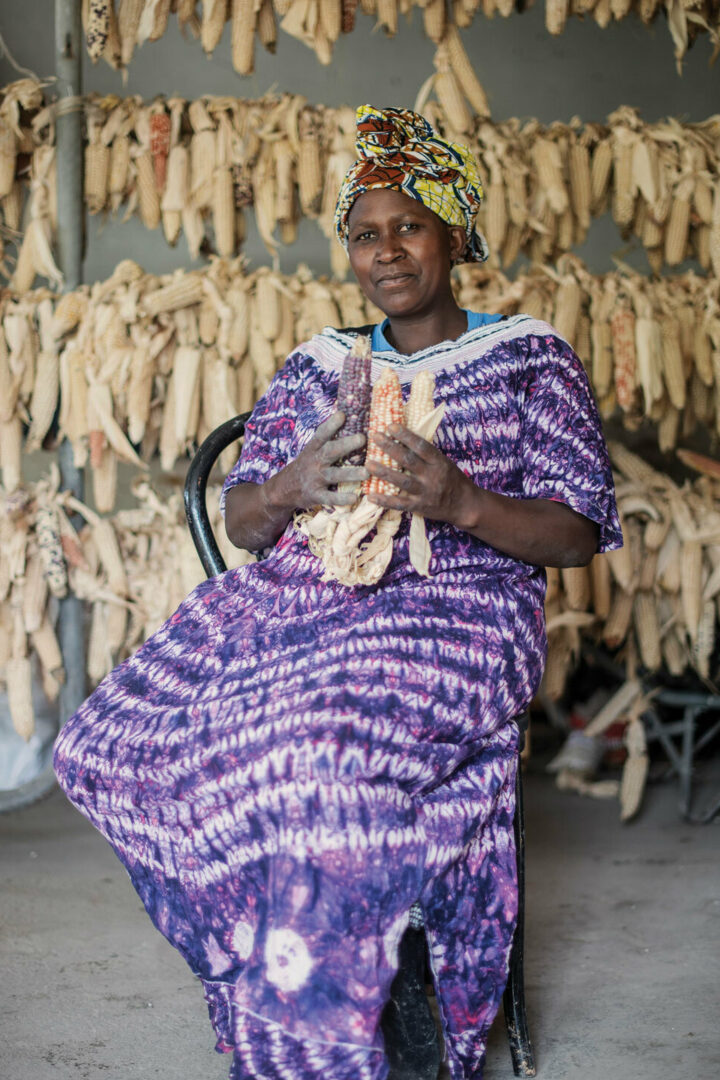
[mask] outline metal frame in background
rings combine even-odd
[[[670,765],[665,776],[677,775],[680,789],[679,809],[682,817],[691,824],[708,824],[720,813],[720,796],[716,794],[706,810],[699,813],[693,812],[693,784],[696,755],[720,733],[720,695],[691,689],[664,687],[657,682],[659,677],[646,674],[641,677],[643,692],[651,699],[641,715],[648,742],[655,741],[660,744]],[[625,668],[608,655],[604,649],[590,643],[583,645],[582,651],[585,661],[591,666],[599,667],[621,683],[626,679]],[[716,718],[696,739],[697,722],[700,716],[707,713],[714,714]],[[674,720],[662,717],[657,706],[684,710],[682,719]],[[678,735],[682,738],[679,751],[672,737]]]

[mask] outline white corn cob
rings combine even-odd
[[[145,0],[122,0],[118,11],[117,25],[120,42],[120,54],[122,66],[127,67],[131,61],[135,47],[138,41],[138,34],[141,18],[145,4]]]
[[[64,681],[64,671],[62,657],[58,640],[50,618],[46,614],[37,630],[32,632],[30,636],[32,645],[38,656],[44,672],[52,676],[58,684]]]
[[[625,734],[625,741],[628,751],[628,756],[623,771],[620,790],[621,816],[621,821],[627,821],[636,814],[640,806],[645,785],[649,764],[649,760],[646,751],[646,742],[644,728],[641,719],[633,718],[628,725]]]
[[[202,5],[201,40],[202,48],[208,55],[212,55],[222,36],[228,12],[228,0],[203,0]]]
[[[251,74],[254,69],[254,50],[255,30],[257,15],[254,0],[231,0],[231,36],[233,65],[238,74],[245,75]]]
[[[37,630],[41,624],[45,610],[48,592],[47,583],[39,555],[35,554],[26,559],[25,570],[22,581],[22,615],[25,633],[29,634]]]
[[[9,709],[14,729],[27,742],[32,736],[35,729],[35,717],[32,696],[32,672],[30,659],[26,657],[17,657],[8,659],[5,666],[5,677]]]

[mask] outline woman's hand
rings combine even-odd
[[[392,483],[400,490],[397,494],[381,494],[369,496],[370,501],[386,507],[417,513],[431,520],[438,520],[463,528],[469,505],[474,500],[477,487],[448,457],[426,440],[400,425],[391,425],[387,435],[375,434],[374,441],[397,463],[398,469],[391,468],[372,460],[365,462],[368,472]]]
[[[343,482],[362,481],[370,475],[363,466],[337,465],[343,458],[365,446],[366,437],[361,434],[333,438],[346,422],[344,412],[336,411],[318,427],[310,441],[295,459],[286,466],[266,484],[269,505],[296,510],[321,505],[341,506],[351,504],[357,497],[356,493],[331,490],[334,486]]]
[[[563,502],[546,499],[524,499],[507,496],[481,488],[433,445],[400,425],[391,425],[386,436],[374,435],[375,442],[399,465],[397,470],[372,461],[367,462],[367,471],[396,485],[400,489],[397,494],[381,494],[369,496],[370,500],[382,506],[418,513],[429,519],[445,522],[474,536],[508,556],[539,566],[569,567],[587,565],[598,548],[598,526]]]
[[[333,439],[344,423],[345,418],[343,412],[334,412],[317,430],[308,444],[295,459],[262,484],[242,483],[231,488],[227,495],[225,523],[227,535],[234,545],[252,551],[262,551],[274,544],[284,531],[296,510],[319,505],[348,505],[356,500],[356,493],[331,490],[331,486],[346,481],[361,481],[370,475],[364,467],[336,465],[339,460],[362,447],[366,437],[360,434]]]

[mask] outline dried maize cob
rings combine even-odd
[[[685,541],[682,545],[682,550],[680,564],[680,573],[682,608],[686,628],[691,644],[695,644],[702,611],[702,545],[696,541]]]
[[[26,560],[21,592],[22,606],[22,616],[25,633],[29,634],[38,629],[41,624],[47,600],[48,588],[41,561],[36,553],[29,556]]]
[[[146,294],[143,298],[142,306],[144,311],[152,318],[162,313],[175,311],[199,303],[205,295],[201,277],[196,274],[181,273],[167,285]]]
[[[35,731],[35,717],[32,696],[32,672],[30,659],[26,657],[14,657],[7,660],[5,667],[5,677],[9,709],[14,729],[27,742]]]
[[[628,750],[628,757],[624,766],[620,790],[621,820],[626,821],[635,815],[639,809],[643,794],[649,765],[649,761],[646,751],[645,731],[641,719],[633,718],[628,725],[625,734],[625,744]]]
[[[89,8],[85,30],[88,53],[94,64],[103,54],[107,42],[110,17],[110,9],[112,0],[89,0]]]
[[[556,295],[556,303],[553,323],[559,335],[572,345],[575,343],[576,331],[581,308],[582,293],[579,284],[572,274],[568,274],[563,276]]]
[[[273,54],[275,53],[277,41],[277,25],[272,0],[261,0],[257,16],[256,30],[259,41],[267,51]],[[325,9],[328,5],[324,3],[321,8]]]
[[[427,0],[423,8],[423,22],[426,35],[433,41],[439,44],[444,39],[447,21],[446,5],[445,0]]]
[[[595,216],[600,213],[604,205],[613,164],[612,148],[608,138],[597,142],[592,155],[591,166],[591,211]]]
[[[150,113],[150,151],[152,155],[156,190],[161,193],[165,187],[167,171],[167,160],[170,148],[171,119],[162,106],[163,105],[152,106]]]
[[[257,15],[254,0],[231,0],[231,37],[233,66],[240,75],[247,75],[252,73],[254,69],[254,53],[255,31]]]
[[[32,395],[29,408],[31,420],[25,446],[27,452],[39,449],[50,428],[57,407],[59,392],[59,361],[56,353],[43,351],[39,353]]]
[[[371,384],[371,366],[372,356],[369,337],[358,335],[344,360],[338,386],[336,408],[345,414],[345,421],[337,437],[367,433],[368,427],[372,391]],[[362,464],[366,453],[362,448],[344,459],[347,464],[355,465]]]
[[[569,147],[568,156],[570,197],[573,212],[578,222],[583,229],[587,229],[590,225],[592,196],[591,185],[590,154],[584,142],[574,139]]]
[[[710,661],[713,654],[715,642],[715,624],[716,612],[713,600],[706,600],[703,605],[698,625],[697,634],[692,653],[693,663],[699,675],[705,679],[710,679]]]
[[[37,630],[31,633],[31,643],[40,660],[43,670],[54,677],[57,682],[64,682],[64,668],[59,643],[49,616],[46,614]]]
[[[434,86],[435,92],[446,116],[448,124],[452,131],[464,134],[470,130],[472,123],[472,119],[462,94],[459,83],[452,69],[446,44],[440,43],[438,47],[433,61],[436,71]]]
[[[120,57],[122,66],[127,67],[131,61],[138,38],[140,22],[146,0],[122,0],[119,9],[117,19],[117,26],[120,43]]]
[[[202,5],[201,39],[202,49],[211,56],[220,41],[228,14],[228,0],[203,0]]]
[[[563,177],[562,159],[558,144],[549,139],[539,137],[534,140],[531,153],[540,183],[546,194],[550,206],[554,214],[561,214],[569,207],[569,200]]]
[[[549,33],[553,35],[558,35],[562,33],[564,29],[569,11],[569,0],[546,0],[545,15],[545,26]]]
[[[385,434],[390,424],[403,424],[403,406],[401,388],[397,373],[386,366],[373,387],[368,426],[367,461],[374,461],[391,468],[398,468],[397,463],[384,451],[379,446],[374,437],[376,433]],[[394,485],[374,475],[363,483],[363,493],[368,494],[395,494],[399,491]]]
[[[443,41],[447,49],[447,53],[451,68],[458,82],[463,93],[468,100],[474,112],[481,117],[490,117],[490,110],[486,94],[478,79],[463,45],[456,25],[450,23]]]
[[[603,640],[608,647],[612,649],[616,648],[625,641],[633,614],[633,595],[620,588],[615,590],[609,615],[604,624],[602,634]]]
[[[676,409],[682,409],[685,405],[686,397],[685,376],[677,322],[672,316],[663,316],[661,323],[662,345],[662,363],[665,386],[671,402]]]
[[[569,567],[561,569],[561,578],[568,606],[573,611],[586,611],[590,601],[590,582],[587,567]]]
[[[213,221],[216,249],[221,256],[228,257],[233,254],[235,247],[235,215],[232,174],[229,166],[220,165],[216,168],[213,183]]]
[[[664,252],[665,262],[671,266],[682,262],[686,254],[690,221],[691,206],[690,202],[693,180],[680,182],[676,190],[665,231],[665,243]]]
[[[599,620],[606,620],[610,612],[612,593],[610,566],[604,554],[596,554],[590,564],[590,572],[592,595],[592,609]]]
[[[137,175],[138,204],[142,221],[145,227],[151,230],[157,228],[160,222],[160,200],[155,178],[155,168],[152,153],[148,150],[143,150],[135,157],[135,167]]]
[[[2,483],[7,493],[12,493],[20,487],[22,479],[22,429],[20,417],[16,416],[7,421],[0,421],[0,469],[2,477]]]
[[[342,18],[341,30],[343,34],[350,33],[354,29],[358,0],[341,0]]]
[[[280,330],[280,304],[276,277],[270,272],[263,271],[258,273],[255,285],[254,305],[257,309],[257,316],[258,324],[268,341],[274,341]]]
[[[610,322],[614,368],[614,380],[618,404],[625,413],[634,408],[636,392],[636,358],[635,335],[635,317],[630,307],[623,304],[613,310]]]
[[[85,149],[85,159],[84,178],[85,200],[89,213],[94,214],[103,210],[107,201],[110,158],[110,150],[101,140],[101,123],[99,118],[91,116],[88,121],[89,137],[88,144]]]
[[[657,617],[657,610],[654,597],[651,592],[640,590],[635,594],[634,605],[634,619],[636,636],[642,660],[646,668],[651,671],[657,670],[661,663],[660,630]]]
[[[633,221],[637,191],[634,181],[633,168],[634,150],[636,136],[626,128],[620,126],[615,129],[612,148],[613,156],[614,183],[612,193],[612,215],[617,224],[621,226],[627,226]]]
[[[17,137],[12,125],[0,114],[0,199],[4,199],[10,195],[13,190],[16,170],[17,146]],[[11,228],[16,227],[19,222],[14,225],[7,219],[7,212],[5,212],[6,224]]]

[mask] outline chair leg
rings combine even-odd
[[[425,930],[410,927],[406,930],[399,947],[399,968],[391,987],[391,996],[384,1009],[381,1022],[385,1043],[385,1050],[390,1066],[388,1080],[436,1080],[441,1060],[439,1037],[425,991]]]
[[[518,917],[510,955],[509,974],[503,1000],[505,1020],[515,1076],[522,1077],[532,1077],[536,1075],[534,1055],[529,1033],[525,1004],[524,981],[524,918],[525,896],[525,845],[524,814],[521,767],[518,761],[516,781],[516,803],[514,825],[517,861],[518,895]]]

